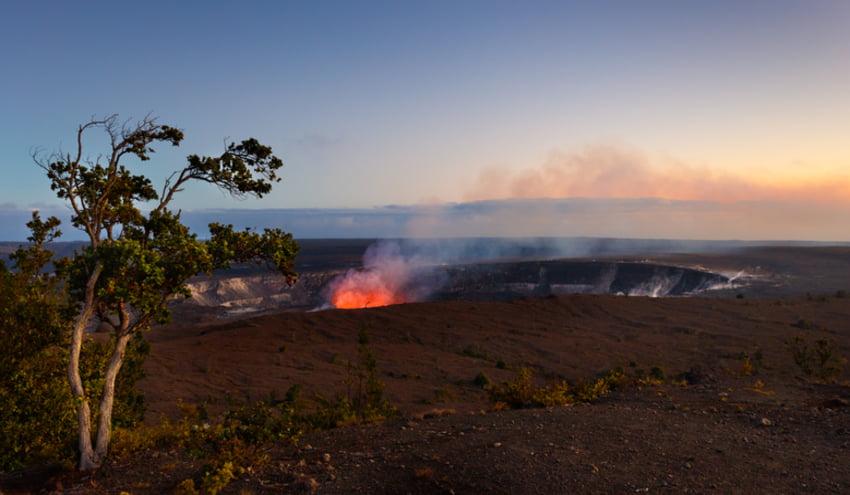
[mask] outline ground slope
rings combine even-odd
[[[356,311],[333,310],[308,313],[283,313],[205,327],[159,329],[151,335],[152,353],[146,364],[148,378],[142,383],[152,416],[174,413],[177,401],[219,401],[226,396],[257,399],[274,392],[282,395],[293,383],[325,394],[342,391],[348,359],[354,359],[357,333],[362,328],[369,333],[390,398],[408,413],[420,412],[438,402],[463,410],[476,410],[486,405],[486,394],[471,383],[480,370],[496,381],[512,378],[514,372],[500,368],[499,361],[511,368],[530,365],[543,376],[580,380],[612,367],[662,367],[669,375],[697,368],[716,376],[742,367],[742,354],[762,354],[762,378],[773,387],[794,389],[798,372],[785,342],[797,335],[834,341],[837,354],[850,355],[850,298],[768,300],[591,296],[571,296],[504,302],[442,302],[403,305]]]
[[[850,392],[845,371],[836,384],[821,384],[801,374],[786,343],[795,337],[829,340],[836,355],[850,355],[850,299],[835,296],[774,300],[676,298],[664,299],[606,296],[573,296],[492,303],[443,302],[406,305],[368,310],[278,314],[203,328],[165,328],[155,331],[144,388],[151,406],[151,416],[174,413],[174,402],[212,400],[213,407],[226,394],[254,399],[299,383],[310,393],[332,394],[344,390],[345,360],[354,356],[357,330],[367,328],[390,399],[401,407],[403,418],[378,425],[348,427],[308,434],[298,445],[278,445],[270,451],[267,465],[233,482],[223,493],[553,493],[802,493],[847,493],[850,489]],[[670,377],[686,371],[686,380],[617,391],[591,405],[493,412],[485,393],[471,381],[480,370],[496,381],[510,379],[519,365],[533,366],[541,377],[579,380],[619,365],[629,370],[659,366]],[[183,451],[152,451],[107,467],[90,479],[76,480],[71,493],[167,493],[203,468]]]

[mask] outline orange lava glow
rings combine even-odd
[[[354,309],[385,306],[395,304],[400,304],[405,302],[404,298],[397,295],[386,289],[370,289],[362,290],[354,288],[352,289],[340,289],[334,292],[331,297],[331,303],[335,308],[344,309]]]
[[[372,270],[350,271],[343,276],[336,279],[331,285],[329,301],[333,307],[340,309],[355,309],[385,306],[407,302],[404,292],[401,288],[400,278],[396,272],[388,269],[370,269]]]

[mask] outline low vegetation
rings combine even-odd
[[[194,459],[202,461],[203,466],[193,478],[184,480],[177,486],[177,494],[215,494],[227,486],[232,480],[261,468],[270,461],[269,451],[272,446],[284,443],[295,443],[307,431],[334,428],[350,424],[375,422],[396,416],[398,411],[383,394],[384,384],[379,380],[376,361],[365,330],[361,330],[358,337],[357,360],[349,365],[349,373],[346,381],[347,393],[331,399],[318,398],[315,404],[310,404],[301,397],[301,387],[297,385],[290,388],[282,400],[272,397],[251,403],[233,403],[221,414],[211,418],[204,406],[181,404],[181,420],[174,422],[163,420],[159,425],[117,429],[115,437],[113,453],[119,460],[147,450],[179,450]]]
[[[739,357],[741,362],[740,369],[740,374],[743,376],[751,376],[759,373],[763,365],[763,354],[761,350],[756,350],[751,354],[746,352],[742,352]]]
[[[369,337],[365,328],[361,328],[358,335],[357,361],[353,362],[347,361],[346,394],[329,399],[320,396],[317,399],[321,407],[310,417],[308,422],[314,427],[321,428],[331,428],[361,422],[372,422],[384,420],[396,416],[399,411],[384,397],[384,390],[385,386],[378,376],[377,364],[375,356],[369,345]]]
[[[626,376],[621,369],[612,370],[602,374],[594,380],[573,385],[563,380],[558,380],[546,385],[540,386],[535,383],[534,373],[530,368],[524,367],[519,369],[514,380],[496,385],[491,385],[487,387],[490,399],[496,409],[512,408],[513,409],[560,406],[581,402],[592,402],[607,394],[625,383]]]
[[[786,343],[795,363],[804,375],[826,382],[832,382],[840,376],[846,361],[835,348],[835,344],[831,340],[823,339],[810,340],[801,336],[797,336]]]

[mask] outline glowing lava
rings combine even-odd
[[[333,307],[341,309],[354,309],[385,306],[407,302],[403,294],[389,286],[395,284],[387,284],[382,273],[373,271],[365,271],[357,272],[352,271],[331,285],[330,302]]]

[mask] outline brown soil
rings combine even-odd
[[[403,305],[356,311],[333,310],[308,313],[286,313],[191,329],[161,329],[151,335],[152,353],[146,364],[148,378],[142,383],[151,417],[175,414],[177,401],[221,403],[226,395],[238,399],[259,399],[275,392],[281,395],[293,384],[327,395],[343,391],[347,360],[354,358],[357,332],[366,328],[391,399],[410,415],[430,409],[441,396],[440,405],[462,411],[477,410],[487,406],[486,394],[471,383],[480,370],[496,381],[509,380],[515,373],[496,367],[500,360],[510,368],[530,365],[542,376],[581,380],[616,366],[661,367],[670,374],[698,368],[718,378],[741,367],[741,354],[763,352],[762,378],[773,388],[795,390],[800,387],[786,341],[796,335],[834,339],[839,353],[850,356],[850,298],[768,300],[680,298],[657,299],[609,296],[573,296],[506,302],[444,302]],[[802,319],[810,329],[797,328]]]
[[[277,493],[318,489],[320,493],[586,493],[698,492],[847,493],[850,489],[850,395],[846,370],[836,385],[822,385],[801,376],[785,342],[796,335],[834,340],[836,353],[850,356],[850,299],[833,297],[772,300],[678,298],[660,299],[607,296],[576,296],[509,302],[449,302],[414,304],[367,310],[279,314],[195,329],[160,329],[151,336],[153,348],[144,385],[152,417],[174,414],[177,400],[196,402],[211,399],[213,409],[227,393],[237,398],[260,398],[299,383],[309,392],[331,395],[343,391],[346,360],[354,357],[357,330],[367,328],[390,399],[400,406],[405,418],[380,425],[349,427],[309,434],[298,446],[277,446],[267,467],[230,485],[225,493]],[[691,384],[651,386],[616,392],[594,404],[549,409],[491,412],[485,393],[471,382],[480,370],[496,381],[512,379],[514,372],[496,367],[498,360],[513,368],[529,364],[543,377],[588,378],[609,367],[663,368],[668,376],[691,370]],[[74,488],[76,492],[167,493],[199,468],[181,452],[151,452],[131,463],[111,466]],[[759,350],[764,357],[752,376],[743,373],[741,353],[753,355]]]

